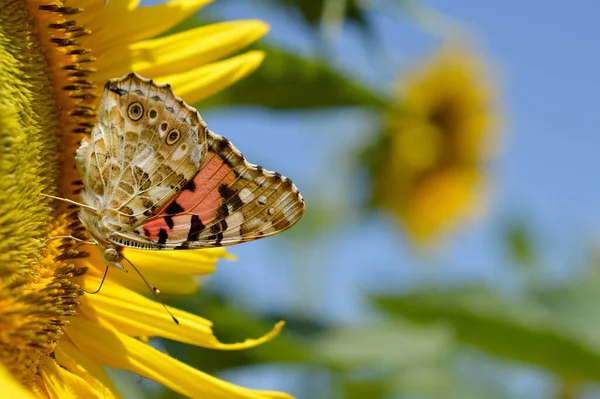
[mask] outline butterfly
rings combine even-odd
[[[159,85],[134,73],[129,73],[121,78],[109,80],[105,85],[97,122],[89,138],[84,139],[76,152],[76,162],[84,187],[81,193],[82,205],[78,217],[96,245],[100,248],[105,262],[125,270],[121,264],[123,247],[129,247],[153,250],[177,250],[225,246],[254,240],[274,235],[294,225],[305,212],[304,200],[291,179],[247,162],[243,155],[225,138],[209,130],[197,111],[175,95],[169,85]]]

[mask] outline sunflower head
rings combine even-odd
[[[79,298],[83,293],[79,286],[73,282],[74,278],[85,273],[86,269],[65,261],[75,249],[70,243],[62,244],[58,240],[48,244],[44,257],[28,268],[25,273],[16,273],[10,276],[3,276],[0,291],[0,302],[2,311],[0,315],[0,324],[3,328],[0,337],[0,361],[22,385],[31,386],[43,358],[53,353],[56,345],[63,335],[63,327],[68,324],[67,317],[76,315],[76,309],[80,304]],[[48,235],[63,235],[66,230],[65,218],[61,218],[48,226]]]
[[[3,94],[0,103],[0,150],[2,154],[0,188],[0,225],[2,237],[0,248],[2,260],[0,270],[0,360],[17,381],[26,385],[32,384],[42,358],[52,353],[63,333],[62,328],[66,323],[66,317],[74,314],[82,291],[72,280],[76,276],[86,271],[66,259],[80,255],[72,245],[55,240],[46,242],[47,237],[67,234],[67,226],[71,223],[64,213],[58,215],[50,202],[37,195],[41,192],[57,194],[60,135],[60,122],[57,117],[58,107],[55,101],[50,70],[44,55],[44,47],[37,39],[36,26],[32,24],[26,2],[3,2],[0,13],[0,85]]]
[[[374,186],[372,196],[373,203],[391,212],[405,229],[409,236],[418,244],[432,243],[437,238],[464,218],[480,208],[482,192],[485,186],[485,164],[490,158],[496,119],[492,90],[480,60],[463,48],[454,46],[445,48],[425,65],[400,80],[395,88],[398,105],[387,113],[384,131],[377,146],[375,161],[372,168]]]
[[[0,259],[0,382],[17,397],[61,398],[72,397],[99,398],[120,398],[102,366],[121,368],[159,382],[188,397],[221,398],[288,398],[285,394],[241,388],[209,376],[153,348],[138,337],[158,336],[209,348],[227,350],[249,348],[269,340],[281,330],[282,322],[262,338],[224,345],[213,335],[210,321],[173,308],[169,309],[182,324],[176,325],[161,305],[136,292],[145,288],[140,279],[117,270],[110,272],[99,295],[83,294],[98,289],[105,269],[96,248],[62,236],[85,237],[85,231],[77,219],[78,206],[41,197],[40,193],[65,197],[77,201],[82,182],[75,168],[74,153],[81,141],[94,127],[100,92],[106,80],[133,71],[173,86],[175,92],[191,104],[209,96],[251,73],[262,61],[263,53],[252,51],[223,59],[264,35],[268,27],[260,21],[236,21],[204,26],[167,36],[154,38],[203,7],[209,0],[171,0],[152,6],[139,7],[139,0],[115,1],[77,0],[0,0]],[[127,255],[150,281],[155,281],[165,293],[193,293],[198,287],[195,275],[213,272],[217,259],[228,256],[225,250],[219,248],[211,250],[150,253],[130,250]]]

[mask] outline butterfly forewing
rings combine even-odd
[[[160,86],[132,73],[120,79],[110,80],[105,87],[98,123],[93,130],[90,141],[84,140],[77,154],[77,160],[86,190],[90,192],[93,204],[101,212],[109,210],[114,221],[123,225],[122,230],[126,231],[128,226],[132,227],[144,220],[172,198],[197,172],[205,153],[206,127],[196,111],[174,95],[168,85]]]
[[[85,225],[116,245],[155,249],[174,249],[197,248],[230,245],[273,235],[292,226],[304,213],[304,202],[295,185],[286,177],[247,162],[240,152],[225,138],[209,131],[197,112],[174,95],[168,85],[158,85],[133,73],[118,79],[110,80],[105,87],[98,121],[89,140],[84,140],[75,157],[84,183],[82,197],[85,204],[95,209],[97,213],[85,212]],[[101,218],[103,229],[108,226],[108,233],[100,233],[95,222]]]

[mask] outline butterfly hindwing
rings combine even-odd
[[[123,243],[135,240],[139,246],[148,247],[149,241],[167,249],[197,248],[230,245],[273,235],[292,226],[304,213],[304,202],[296,186],[287,178],[276,172],[267,171],[261,167],[248,163],[242,155],[227,139],[208,130],[207,137],[207,153],[196,176],[184,187],[180,193],[162,207],[144,223],[137,228],[135,236],[122,234]]]
[[[131,230],[150,216],[165,203],[169,201],[196,173],[205,155],[206,127],[197,112],[175,96],[169,85],[158,85],[133,73],[122,78],[109,80],[105,86],[97,124],[93,130],[90,139],[83,141],[76,158],[86,189],[83,194],[87,203],[105,213],[114,220],[114,225],[120,225],[122,231]]]

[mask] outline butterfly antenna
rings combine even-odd
[[[92,292],[90,291],[82,290],[87,294],[97,294],[101,289],[103,285],[106,278],[108,272],[109,266],[106,266],[106,268],[103,277],[99,286],[98,289]]]
[[[69,239],[86,244],[93,245],[97,245],[97,243],[93,241],[88,241],[80,239],[71,235],[67,235],[69,236],[54,236],[49,238],[44,242],[47,243],[52,240],[59,239]],[[103,285],[107,275],[108,271],[108,266],[107,266],[100,284],[97,290],[93,291],[88,291],[84,289],[81,289],[87,294],[97,294],[101,289]]]
[[[178,320],[169,310],[166,306],[160,295],[160,290],[157,288],[151,285],[149,282],[137,268],[131,261],[124,256],[122,255],[125,260],[131,265],[136,272],[142,279],[147,286],[152,292],[158,301],[159,301],[166,311],[172,318],[174,322],[178,325],[180,324]]]

